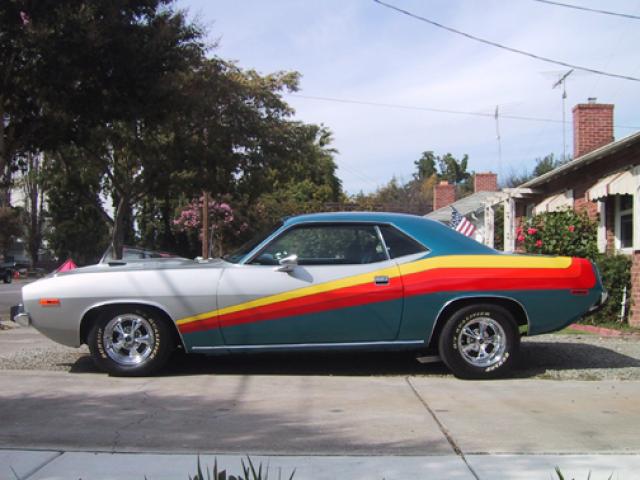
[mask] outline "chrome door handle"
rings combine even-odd
[[[389,277],[387,276],[376,276],[374,279],[374,283],[377,285],[388,285],[389,283]]]

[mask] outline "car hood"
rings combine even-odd
[[[161,270],[170,269],[212,268],[223,268],[229,265],[226,261],[218,258],[205,261],[200,261],[181,258],[160,258],[156,259],[114,261],[82,267],[67,271],[58,273],[54,272],[49,276],[55,276],[53,277],[91,273],[122,271]]]

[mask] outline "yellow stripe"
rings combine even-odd
[[[184,318],[177,321],[178,326],[209,318],[269,305],[310,295],[324,293],[333,290],[371,282],[374,276],[386,276],[393,278],[439,268],[533,268],[564,269],[571,265],[571,257],[546,257],[499,255],[457,255],[435,257],[399,265],[400,273],[396,267],[391,267],[303,288],[292,290],[246,302]]]
[[[396,266],[387,268],[337,280],[330,281],[320,284],[284,292],[216,310],[181,319],[176,322],[179,325],[189,323],[217,315],[223,315],[253,308],[265,306],[276,303],[315,294],[327,292],[333,290],[371,282],[373,277],[378,276],[386,276],[393,278],[399,276],[398,270]]]
[[[542,269],[564,269],[569,267],[572,261],[570,257],[551,257],[523,256],[506,255],[467,255],[445,256],[430,258],[410,263],[400,265],[401,275],[406,275],[438,268],[503,268]]]

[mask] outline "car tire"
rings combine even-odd
[[[12,283],[13,277],[12,273],[11,271],[7,271],[4,276],[3,281],[5,284],[9,284]]]
[[[511,369],[517,358],[520,342],[518,327],[511,313],[507,310],[497,305],[491,304],[477,304],[464,307],[456,311],[448,318],[439,338],[439,352],[442,359],[456,377],[466,379],[489,379],[505,376]]]
[[[98,368],[114,376],[145,376],[152,375],[165,365],[176,346],[170,325],[165,317],[156,311],[146,308],[129,306],[106,308],[97,318],[89,332],[87,341],[91,355]]]

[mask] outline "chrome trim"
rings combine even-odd
[[[381,231],[379,227],[379,224],[375,224],[374,227],[377,233],[379,239],[382,244],[385,255],[387,260],[391,260],[390,254],[387,246]]]
[[[23,327],[29,327],[31,324],[31,319],[29,314],[25,312],[22,312],[13,317],[13,321]]]
[[[586,316],[592,315],[593,314],[597,312],[603,308],[609,296],[608,292],[604,289],[601,294],[600,298],[595,304],[591,306],[585,315]]]
[[[521,302],[511,297],[496,295],[476,295],[474,296],[462,296],[451,299],[446,302],[445,303],[438,312],[437,316],[430,333],[426,345],[430,345],[433,338],[433,335],[440,320],[443,312],[448,306],[457,301],[464,300],[489,299],[500,299],[512,301],[520,306],[524,312],[527,323],[527,334],[530,329],[530,321],[528,313]]]
[[[312,343],[290,344],[278,344],[256,345],[240,345],[218,346],[195,346],[190,349],[196,351],[225,350],[256,349],[266,349],[311,348],[349,347],[364,346],[383,346],[406,345],[420,345],[425,344],[423,340],[410,340],[405,341],[384,341],[362,342],[332,343]]]
[[[416,255],[419,253],[424,253],[426,257],[434,251],[422,242],[418,240],[412,235],[408,233],[403,229],[397,225],[393,223],[385,222],[378,222],[377,225],[385,225],[390,226],[394,228],[418,244],[425,248],[425,252],[418,252],[413,254],[405,255],[400,257],[396,257],[394,260],[401,258],[407,257],[411,255]]]

